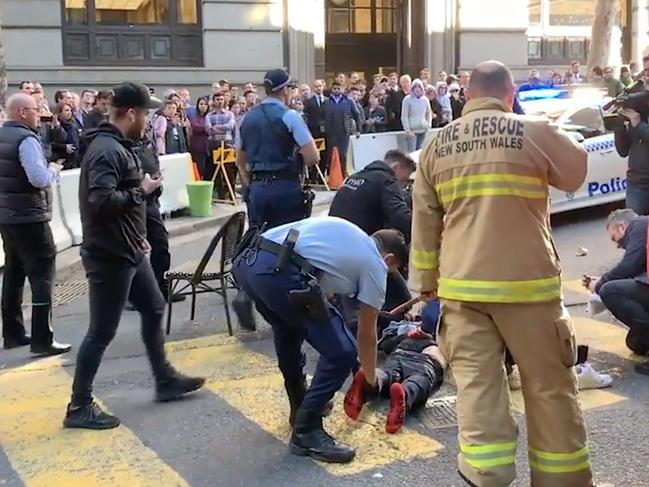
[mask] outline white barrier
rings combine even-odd
[[[50,189],[50,195],[52,202],[52,218],[50,222],[50,226],[57,252],[60,252],[71,247],[73,244],[73,237],[71,232],[64,219],[63,208],[61,198],[61,189],[58,185]]]
[[[163,214],[189,207],[189,201],[186,189],[186,183],[193,180],[193,170],[191,157],[189,153],[160,156],[160,166],[162,175],[164,179],[163,184],[163,192],[160,198],[160,210]]]
[[[58,194],[58,201],[60,205],[62,216],[62,223],[71,238],[71,245],[80,245],[82,241],[82,229],[79,205],[79,187],[80,169],[67,170],[62,172],[60,178],[59,183],[55,190]],[[54,225],[54,218],[51,224]]]
[[[382,160],[387,151],[397,149],[409,154],[407,142],[405,136],[405,132],[401,131],[399,132],[391,132],[368,134],[364,134],[357,138],[354,136],[350,137],[348,157],[348,173],[357,172],[372,162],[378,160]],[[427,134],[427,138],[431,136],[441,129],[430,129]]]

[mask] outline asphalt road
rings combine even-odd
[[[451,425],[434,428],[411,416],[404,431],[394,436],[384,433],[385,403],[365,411],[357,424],[346,420],[339,404],[325,424],[334,435],[358,447],[358,459],[348,466],[332,466],[289,455],[285,444],[290,430],[286,423],[287,408],[267,326],[254,335],[238,331],[236,340],[226,337],[224,310],[217,296],[201,295],[196,320],[190,323],[188,302],[174,306],[173,328],[168,345],[170,360],[183,371],[207,376],[207,388],[182,402],[164,405],[152,404],[152,381],[140,337],[138,314],[125,311],[117,337],[107,352],[94,387],[98,400],[124,421],[119,429],[104,432],[66,431],[60,427],[71,384],[75,355],[34,361],[29,359],[27,350],[0,351],[0,486],[90,486],[357,486],[432,486],[447,487],[463,485],[456,474],[457,427]],[[594,467],[599,483],[619,487],[646,487],[649,483],[647,464],[649,425],[646,418],[649,395],[649,380],[633,372],[634,359],[624,348],[624,330],[605,317],[590,319],[584,312],[585,295],[578,290],[577,282],[583,273],[600,274],[621,255],[608,240],[603,224],[609,207],[567,214],[553,219],[553,230],[563,263],[566,299],[575,318],[579,341],[591,345],[591,360],[597,369],[614,375],[615,385],[606,391],[587,391],[582,398],[591,441]],[[55,308],[56,338],[71,342],[77,350],[87,326],[87,295]],[[214,230],[177,238],[172,243],[174,267],[199,259]],[[525,442],[525,429],[520,397],[514,395],[521,431],[518,486],[529,486]],[[448,384],[436,396],[444,398],[454,395]],[[67,278],[70,283],[83,283],[82,273]],[[578,247],[588,248],[588,256],[576,257]],[[315,353],[309,353],[309,370],[313,370]]]

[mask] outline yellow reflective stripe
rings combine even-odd
[[[530,461],[530,467],[535,470],[548,473],[572,473],[588,469],[591,467],[590,461],[587,460],[578,464],[568,466],[564,466],[554,465],[556,466],[543,465],[531,460]]]
[[[465,461],[474,468],[487,468],[511,465],[515,463],[515,458],[517,445],[516,441],[479,445],[474,445],[460,444],[460,450]]]
[[[411,253],[412,257],[412,263],[415,268],[422,270],[430,270],[438,268],[438,257],[437,252],[431,251],[419,250],[413,249]]]
[[[558,452],[547,452],[530,448],[529,447],[530,465],[533,469],[543,472],[552,473],[571,473],[576,472],[590,468],[589,453],[588,447],[584,447],[573,452],[564,453]]]
[[[484,196],[516,196],[529,199],[547,199],[547,186],[540,178],[510,174],[502,174],[494,173],[473,175],[455,178],[436,185],[435,189],[441,202],[448,203],[457,199]]]
[[[584,447],[574,452],[566,453],[562,453],[546,452],[529,447],[529,453],[541,459],[546,460],[573,460],[589,454],[589,447]]]
[[[486,281],[440,278],[438,293],[439,297],[446,299],[465,301],[510,303],[521,302],[541,302],[561,298],[561,285],[559,275],[549,278],[520,281]]]
[[[465,457],[465,461],[470,465],[475,468],[487,468],[494,467],[511,465],[515,463],[515,455],[499,458],[490,459],[482,460],[473,460]]]
[[[463,453],[474,454],[481,454],[498,452],[514,450],[515,451],[517,447],[517,441],[512,441],[510,442],[506,442],[489,444],[479,445],[474,445],[460,444],[460,448]]]

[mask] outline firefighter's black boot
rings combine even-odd
[[[355,450],[351,447],[347,445],[339,443],[323,429],[321,412],[310,411],[300,408],[295,415],[295,422],[290,442],[290,449],[293,454],[300,456],[307,456],[323,462],[332,463],[347,463],[352,461],[355,456]]]

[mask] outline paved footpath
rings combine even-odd
[[[449,487],[462,485],[455,472],[457,430],[451,413],[454,390],[448,383],[420,416],[410,418],[405,429],[395,436],[384,433],[386,406],[380,403],[364,412],[356,424],[348,420],[342,411],[340,394],[333,414],[325,423],[333,435],[358,447],[358,458],[349,465],[327,465],[289,455],[286,446],[289,430],[286,418],[288,409],[267,325],[254,334],[238,331],[234,338],[226,336],[223,308],[217,296],[200,295],[196,320],[190,322],[188,302],[174,306],[173,328],[167,347],[172,363],[182,371],[208,377],[206,389],[180,402],[163,405],[152,403],[152,381],[139,334],[138,314],[125,311],[116,339],[107,352],[95,385],[96,399],[124,421],[120,428],[104,432],[62,430],[61,422],[69,396],[75,355],[31,361],[26,350],[0,351],[0,486],[42,487],[137,486],[418,486]],[[582,396],[598,481],[618,487],[648,487],[647,456],[649,379],[635,374],[632,366],[637,360],[624,347],[625,330],[606,317],[589,318],[584,311],[585,296],[577,284],[581,273],[604,268],[620,256],[609,243],[602,226],[606,210],[591,210],[556,220],[554,231],[564,264],[566,302],[573,313],[579,341],[591,345],[591,359],[597,369],[614,375],[616,384],[609,390],[585,391]],[[54,311],[57,339],[72,342],[76,351],[87,326],[87,296],[83,295],[83,273],[73,270],[65,277],[66,283],[78,283],[77,298],[74,292]],[[206,229],[172,239],[173,266],[184,266],[200,257],[215,229]],[[528,486],[523,400],[518,392],[511,397],[521,425],[518,486]],[[588,257],[576,258],[575,252],[580,245],[590,249]],[[308,367],[312,372],[316,355],[310,351]]]

